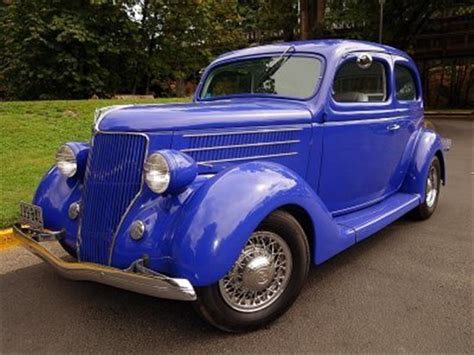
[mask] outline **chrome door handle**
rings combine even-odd
[[[398,124],[392,124],[388,126],[387,125],[387,130],[391,131],[395,131],[401,128],[402,127]]]

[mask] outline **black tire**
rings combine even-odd
[[[198,299],[194,304],[194,308],[201,317],[219,329],[229,332],[240,332],[253,330],[272,322],[286,312],[296,299],[303,285],[308,273],[310,265],[310,251],[308,241],[304,231],[296,219],[287,212],[277,210],[267,217],[254,232],[263,231],[275,233],[285,241],[291,253],[292,263],[292,270],[285,288],[275,301],[263,309],[247,313],[236,310],[226,303],[219,288],[219,283],[196,289]]]
[[[421,204],[412,211],[410,216],[417,220],[425,220],[431,217],[436,209],[438,202],[440,193],[441,185],[441,167],[440,162],[437,156],[435,156],[432,161],[430,167],[428,171],[428,176],[426,180],[425,196],[422,204]],[[430,178],[430,173],[433,168],[436,173],[436,177],[435,181],[437,192],[433,202],[429,203],[428,198],[428,181]]]

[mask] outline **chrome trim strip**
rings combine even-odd
[[[120,109],[125,108],[136,106],[135,104],[125,104],[123,105],[117,105],[107,106],[99,108],[96,109],[94,115],[93,131],[94,133],[99,131],[99,126],[101,122],[105,117],[107,114]]]
[[[92,281],[154,297],[164,298],[185,301],[193,301],[197,299],[195,291],[189,280],[180,278],[172,278],[167,276],[142,267],[138,268],[133,267],[123,270],[107,266],[85,262],[69,262],[62,259],[52,253],[38,242],[33,239],[36,232],[28,228],[23,228],[18,224],[14,224],[13,229],[15,238],[20,241],[25,248],[49,264],[61,275],[66,278],[73,280]]]
[[[353,125],[367,124],[376,123],[384,123],[390,122],[394,120],[401,119],[409,119],[408,115],[405,115],[401,116],[386,117],[376,118],[365,119],[349,120],[327,121],[321,124],[324,126],[332,126]],[[356,112],[353,116],[358,114]]]
[[[182,137],[185,138],[203,137],[214,136],[230,135],[247,134],[269,133],[276,132],[286,132],[301,131],[304,129],[302,128],[281,128],[277,129],[258,129],[250,131],[231,131],[221,132],[201,133],[197,133],[183,134]]]
[[[250,147],[269,146],[274,145],[295,144],[300,142],[300,140],[289,140],[285,141],[264,142],[236,145],[215,146],[209,147],[191,148],[179,150],[184,153],[193,152],[206,151],[224,149],[245,148]]]
[[[249,160],[258,159],[262,159],[278,157],[291,156],[299,154],[298,152],[291,152],[287,153],[283,153],[264,155],[256,156],[252,156],[235,158],[225,159],[206,161],[201,162],[197,162],[198,165],[203,165],[205,166],[210,164],[219,163],[220,163]]]
[[[393,215],[404,209],[412,204],[416,202],[421,203],[421,199],[419,194],[415,194],[411,197],[412,198],[403,204],[398,206],[394,209],[389,211],[389,215]],[[385,215],[381,215],[375,219],[373,219],[369,221],[359,225],[353,226],[354,231],[356,232],[375,224],[387,217],[386,213]]]

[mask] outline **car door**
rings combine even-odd
[[[396,191],[401,183],[400,163],[403,158],[412,123],[397,112],[393,96],[393,62],[390,55],[383,53],[353,53],[346,56],[339,65],[333,79],[332,91],[328,98],[325,110],[325,119],[322,125],[323,133],[321,172],[318,193],[330,211],[335,215],[346,213],[376,203]]]

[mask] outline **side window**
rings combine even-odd
[[[416,100],[417,96],[415,81],[412,71],[406,67],[402,65],[396,64],[395,67],[396,94],[396,98],[401,101]]]
[[[386,73],[385,67],[382,63],[375,61],[367,68],[361,68],[355,60],[344,63],[339,69],[336,75],[333,85],[333,97],[336,102],[381,102],[386,100],[387,96]]]

